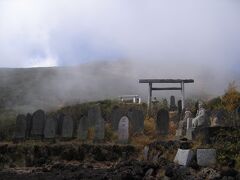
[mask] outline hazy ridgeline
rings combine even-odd
[[[42,108],[46,110],[50,108],[56,108],[63,105],[94,100],[110,99],[116,99],[119,95],[128,94],[138,94],[146,99],[148,87],[144,84],[139,84],[138,81],[141,78],[194,78],[195,84],[186,84],[186,93],[187,97],[201,98],[207,98],[223,94],[230,80],[237,80],[237,74],[223,73],[214,70],[208,71],[207,66],[205,68],[188,64],[176,64],[166,65],[159,63],[151,64],[134,61],[101,61],[73,67],[32,68],[24,69],[10,69],[4,68],[0,69],[0,106],[6,108],[13,108],[24,112],[28,111],[32,112],[38,108]],[[153,96],[160,98],[169,98],[172,94],[176,95],[176,98],[180,98],[180,92],[154,92]]]

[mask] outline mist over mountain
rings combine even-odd
[[[238,80],[238,74],[232,74],[226,71],[226,73],[210,70],[206,67],[202,67],[184,64],[177,64],[163,65],[160,63],[150,64],[152,63],[140,63],[137,61],[117,60],[119,61],[104,61],[94,62],[77,66],[67,67],[35,68],[0,68],[0,97],[1,107],[9,108],[13,108],[23,112],[36,110],[38,108],[46,109],[57,108],[67,104],[79,103],[88,101],[108,99],[117,99],[119,95],[132,94],[139,94],[145,101],[147,97],[148,87],[146,84],[139,84],[138,80],[141,78],[194,78],[195,84],[186,84],[186,96],[194,98],[202,97],[207,98],[223,94],[229,82],[233,80]],[[154,92],[153,96],[155,96],[159,99],[164,98],[169,98],[170,95],[176,95],[176,99],[180,98],[180,92],[167,92]]]

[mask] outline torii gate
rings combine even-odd
[[[151,110],[152,95],[152,91],[155,90],[180,90],[182,95],[182,109],[184,108],[185,104],[185,97],[184,90],[185,92],[184,84],[187,83],[194,83],[194,80],[192,79],[141,79],[140,78],[139,83],[147,83],[149,84],[149,88],[148,103],[148,112],[152,111]],[[179,83],[180,85],[180,87],[173,87],[161,88],[153,87],[153,83]]]

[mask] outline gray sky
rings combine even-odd
[[[129,62],[131,75],[136,77],[173,78],[193,78],[197,80],[197,88],[219,93],[223,91],[229,81],[234,80],[239,84],[240,66],[240,0],[154,0],[150,1],[142,0],[58,0],[0,0],[0,67],[25,67],[58,66],[73,65],[105,60],[124,60]]]

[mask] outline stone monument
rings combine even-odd
[[[19,115],[18,114],[16,121],[16,127],[15,132],[14,139],[18,140],[20,139],[24,139],[26,138],[27,126],[26,119],[25,115],[21,115],[23,114]]]
[[[170,111],[176,111],[177,107],[176,105],[175,98],[176,97],[172,96],[170,98]]]
[[[207,116],[206,111],[203,106],[203,103],[201,102],[199,102],[199,109],[198,109],[196,117],[192,120],[192,124],[193,128],[202,127],[208,127],[209,125],[209,121]]]
[[[118,107],[117,107],[113,108],[113,109],[110,116],[111,122],[112,127],[114,131],[117,131],[118,129],[119,122],[122,116],[123,117],[125,115],[125,111],[122,109]]]
[[[96,119],[95,130],[95,135],[94,140],[96,141],[100,141],[104,140],[105,134],[105,126],[104,119],[100,116]]]
[[[180,115],[182,112],[182,101],[180,99],[178,102],[178,114]]]
[[[157,118],[156,125],[158,133],[160,133],[162,135],[166,135],[168,134],[169,126],[169,113],[168,111],[164,109],[160,109],[157,114]]]
[[[43,138],[44,131],[45,121],[45,112],[43,110],[39,110],[37,111],[33,114],[32,121],[31,136],[33,138]]]
[[[83,116],[80,120],[78,128],[78,138],[84,141],[85,140],[87,140],[88,130],[88,118],[85,116]]]
[[[32,123],[32,116],[29,112],[26,116],[26,121],[27,125],[26,136],[28,139],[31,135]]]
[[[129,137],[129,120],[127,116],[123,116],[120,120],[119,122],[118,129],[118,139],[119,143],[128,143]]]
[[[143,132],[144,128],[144,114],[142,110],[134,109],[130,109],[132,110],[128,111],[128,116],[131,122],[132,126],[132,131],[135,133],[139,133]]]
[[[211,126],[214,127],[224,126],[224,111],[222,110],[218,110],[218,111],[213,113],[211,121]]]
[[[88,114],[88,124],[89,128],[91,127],[95,127],[96,121],[100,116],[101,118],[101,109],[99,105],[96,105],[92,106],[90,109],[89,107]]]
[[[48,116],[47,115],[46,120],[44,131],[44,138],[49,139],[55,138],[56,136],[56,119],[53,117]]]
[[[63,119],[62,132],[62,137],[65,138],[72,138],[73,136],[73,118],[72,120],[71,116],[66,115],[66,117],[65,115]]]

